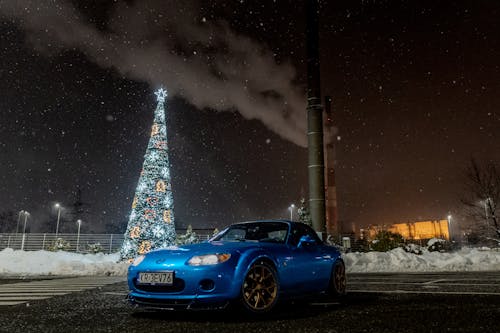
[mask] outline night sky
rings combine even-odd
[[[177,1],[121,1],[3,0],[0,5],[0,213],[28,210],[31,214],[27,228],[34,232],[54,232],[56,201],[64,205],[62,232],[76,231],[71,207],[80,188],[85,211],[82,232],[124,232],[150,132],[156,101],[153,91],[162,86],[170,92],[166,105],[176,218],[178,227],[212,228],[247,219],[289,217],[288,205],[307,195],[305,23],[304,1]],[[449,213],[459,217],[464,168],[471,158],[500,163],[500,26],[498,1],[321,1],[320,38],[322,92],[333,97],[334,120],[338,129],[336,166],[339,215],[345,230],[366,225],[444,218]]]

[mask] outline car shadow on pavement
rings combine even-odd
[[[138,308],[133,311],[132,316],[138,319],[142,318],[146,319],[162,321],[207,322],[233,322],[237,323],[248,322],[255,322],[281,320],[290,320],[314,317],[326,312],[330,312],[339,311],[345,308],[360,304],[364,305],[377,302],[378,296],[374,294],[349,294],[338,301],[321,301],[313,302],[309,301],[289,302],[284,302],[278,305],[272,312],[263,314],[252,314],[247,312],[236,306],[233,306],[223,310],[186,310],[182,311],[176,310],[149,310]]]

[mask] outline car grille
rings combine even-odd
[[[133,282],[136,289],[142,291],[147,292],[170,293],[180,292],[180,291],[184,290],[185,286],[185,284],[184,280],[178,278],[174,278],[174,283],[171,285],[153,285],[141,284],[137,283],[137,279],[134,279]]]

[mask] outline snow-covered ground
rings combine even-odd
[[[500,251],[493,250],[485,248],[481,249],[464,248],[458,251],[449,253],[431,252],[424,250],[421,255],[405,252],[401,247],[387,252],[348,253],[344,255],[344,258],[348,272],[423,272],[470,271],[500,271]]]
[[[56,252],[44,251],[26,251],[5,249],[0,252],[0,276],[11,275],[63,275],[67,276],[84,275],[103,275],[125,276],[127,272],[128,263],[123,262],[117,263],[119,257],[118,253],[106,255],[101,253],[95,254],[82,254],[60,251]]]
[[[500,252],[488,249],[464,249],[451,253],[429,252],[425,250],[422,256],[406,252],[399,248],[386,252],[350,253],[344,255],[348,272],[406,272],[455,271],[484,271],[493,270],[500,271]],[[102,254],[79,254],[60,251],[56,252],[40,251],[24,251],[5,249],[0,252],[0,276],[19,275],[25,276],[34,275],[106,275],[125,276],[127,271],[128,263],[117,263],[119,257],[117,253],[108,255]]]

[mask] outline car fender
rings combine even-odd
[[[263,259],[271,263],[274,267],[277,272],[278,272],[276,259],[268,253],[262,249],[249,249],[241,253],[240,254],[239,261],[235,269],[233,284],[233,293],[235,293],[235,297],[239,296],[241,286],[248,271],[253,264],[259,260]],[[279,274],[277,274],[278,284],[279,282]]]

